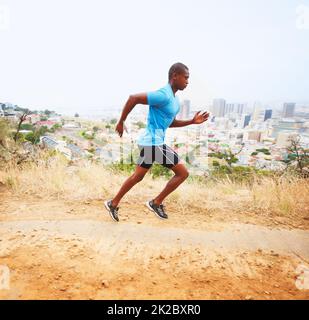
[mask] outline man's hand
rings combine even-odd
[[[118,133],[120,137],[122,137],[124,129],[124,123],[123,121],[119,121],[116,126],[116,129],[115,129],[117,133]]]
[[[195,124],[200,124],[208,120],[209,114],[210,113],[206,112],[201,113],[201,111],[198,111],[195,115],[193,119],[192,118],[192,123]]]

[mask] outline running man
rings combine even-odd
[[[126,193],[134,186],[142,180],[155,161],[172,170],[175,174],[167,184],[160,194],[153,199],[146,202],[146,206],[159,218],[164,219],[168,218],[162,201],[182,183],[186,180],[189,174],[184,164],[181,162],[177,153],[164,143],[166,129],[170,127],[181,127],[206,122],[209,116],[208,112],[197,112],[193,118],[189,120],[177,120],[176,116],[180,109],[179,99],[174,94],[179,90],[183,90],[188,86],[189,72],[188,67],[181,63],[177,63],[171,66],[168,76],[169,80],[167,85],[156,91],[132,95],[129,98],[124,107],[120,118],[116,126],[116,130],[121,138],[124,130],[124,123],[128,115],[137,104],[149,105],[149,110],[146,129],[142,135],[138,138],[138,145],[140,152],[135,171],[123,184],[118,192],[113,199],[105,201],[105,206],[113,220],[119,222],[118,213],[119,208],[118,204]]]

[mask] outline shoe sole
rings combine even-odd
[[[107,211],[108,211],[110,216],[114,221],[119,222],[119,221],[115,219],[111,212],[109,208],[108,203],[109,200],[108,200],[104,202],[105,207]]]
[[[156,217],[157,217],[162,220],[167,220],[167,218],[163,218],[157,214],[155,210],[150,206],[148,200],[145,204],[149,210],[155,213]]]

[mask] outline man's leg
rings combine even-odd
[[[166,197],[176,189],[180,184],[186,180],[189,175],[189,173],[184,164],[180,163],[177,164],[171,168],[175,174],[167,184],[160,194],[154,199],[153,200],[156,205],[160,205]]]
[[[112,200],[112,205],[113,207],[117,207],[120,201],[127,192],[135,185],[139,182],[142,181],[146,173],[148,172],[149,168],[144,168],[140,166],[137,165],[136,168],[135,172],[124,182],[117,194]]]

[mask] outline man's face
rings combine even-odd
[[[184,90],[187,86],[189,82],[188,83],[189,75],[189,71],[186,70],[181,73],[177,74],[175,74],[175,78],[174,79],[177,86],[178,90]]]

